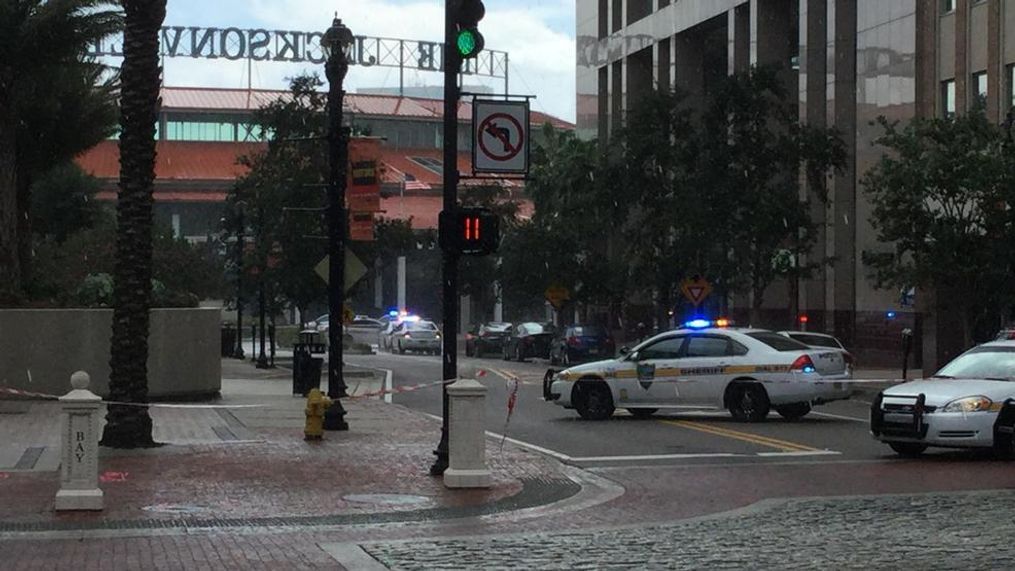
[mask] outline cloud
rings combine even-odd
[[[480,27],[489,48],[509,52],[509,88],[512,93],[537,95],[532,108],[572,121],[575,116],[575,42],[573,36],[573,3],[568,0],[486,0],[487,13]],[[256,28],[309,31],[326,29],[336,11],[356,35],[438,41],[443,37],[443,0],[340,0],[333,2],[302,0],[221,0],[214,3],[214,12],[206,13],[207,3],[193,0],[173,1],[166,25]],[[254,88],[279,89],[286,87],[285,79],[307,71],[323,72],[321,65],[268,62],[252,62],[249,75],[247,61],[206,60],[186,58],[167,58],[165,69],[166,85],[243,88],[249,81]],[[346,81],[346,90],[352,91],[360,87],[397,87],[399,70],[395,68],[366,68],[352,67]],[[404,80],[406,85],[441,85],[442,74],[406,69]],[[466,83],[485,83],[501,94],[504,88],[502,79],[470,77]]]

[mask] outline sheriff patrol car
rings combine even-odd
[[[608,419],[617,408],[625,408],[637,417],[646,417],[665,408],[697,408],[728,409],[737,420],[748,422],[761,421],[773,409],[786,419],[795,420],[809,413],[813,405],[848,398],[850,373],[840,351],[814,349],[774,332],[760,329],[716,327],[714,322],[697,320],[680,329],[659,334],[630,349],[622,349],[619,358],[576,366],[557,372],[550,369],[544,378],[543,391],[546,400],[568,409],[575,409],[582,418],[596,420]]]

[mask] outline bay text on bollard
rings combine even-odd
[[[101,398],[89,391],[90,376],[81,370],[71,376],[72,391],[60,398],[62,417],[61,484],[55,499],[56,511],[79,510],[103,510],[103,492],[98,486],[99,410],[101,406]]]

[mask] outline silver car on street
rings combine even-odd
[[[871,408],[871,432],[875,438],[887,444],[900,455],[915,456],[921,454],[929,447],[968,448],[991,448],[995,446],[994,431],[999,412],[1007,400],[1015,397],[1015,340],[993,341],[976,347],[957,357],[931,377],[897,385],[882,391],[874,401]]]

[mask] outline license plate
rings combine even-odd
[[[597,354],[599,353],[599,349],[595,348],[591,348],[588,350],[589,354]]]

